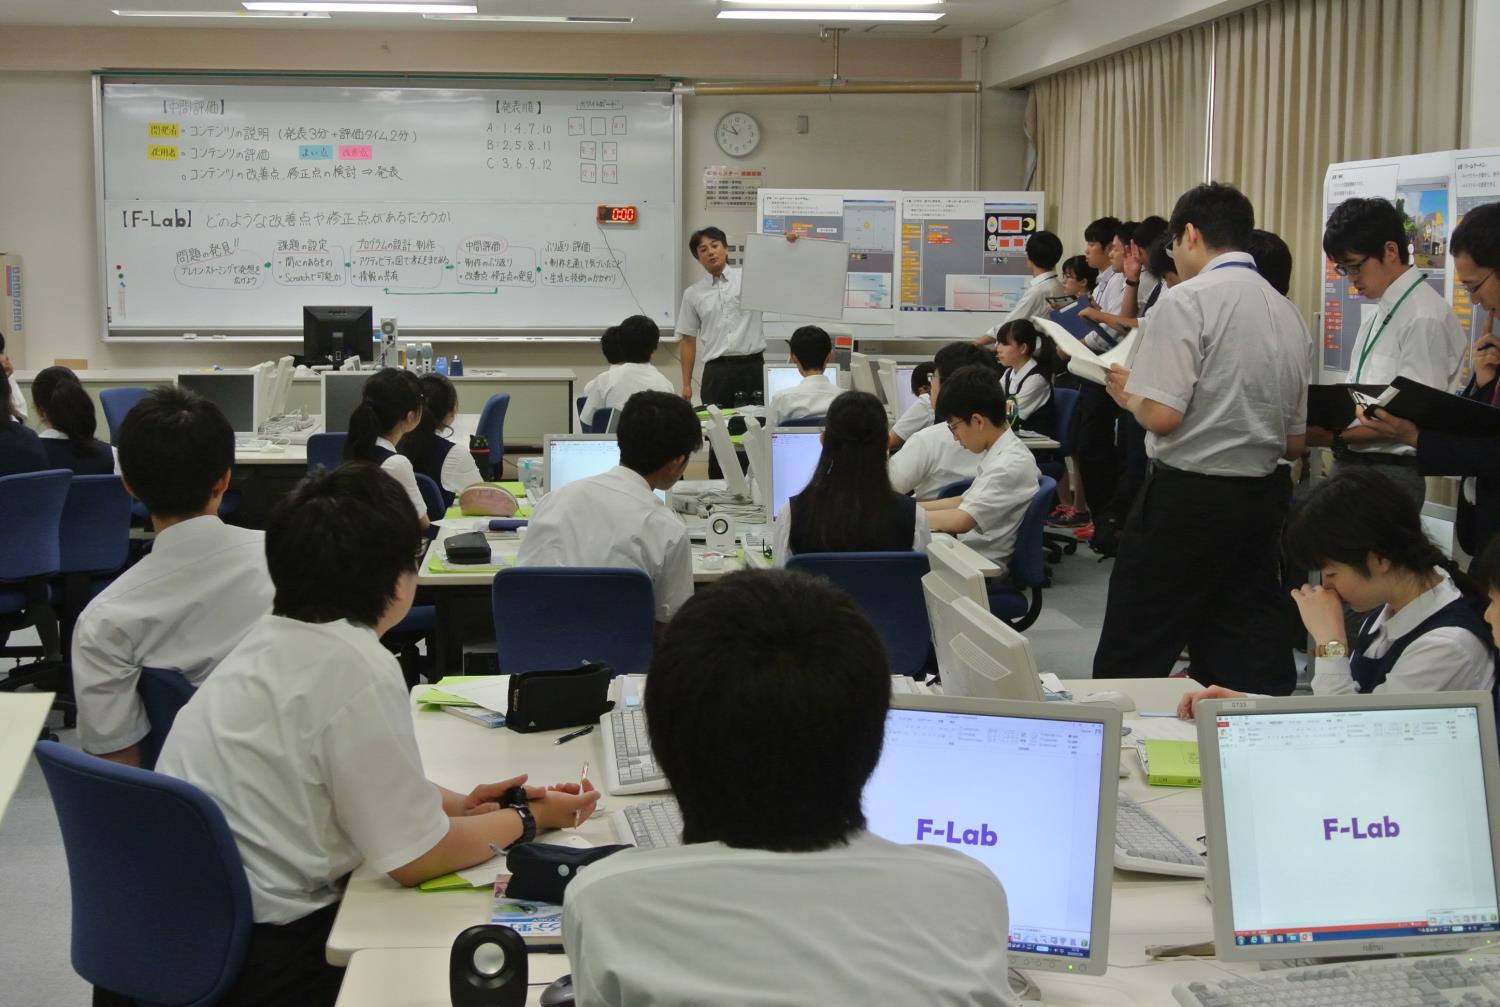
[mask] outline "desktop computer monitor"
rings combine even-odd
[[[366,362],[374,361],[372,308],[368,306],[305,306],[303,310],[303,362],[309,366],[324,365],[341,366],[345,358],[356,357]]]
[[[888,414],[894,417],[900,415],[897,411],[900,399],[897,381],[895,361],[884,358],[878,358],[872,361],[876,382],[878,396],[886,407]]]
[[[544,489],[548,494],[572,482],[606,473],[619,464],[620,456],[616,435],[612,434],[544,435]],[[655,490],[657,497],[665,502],[666,490]]]
[[[851,354],[850,371],[850,386],[853,390],[865,392],[880,397],[880,390],[878,380],[878,366],[876,360],[865,354],[856,352]]]
[[[1034,656],[1026,638],[991,612],[986,601],[980,603],[951,590],[950,586],[940,580],[931,584],[927,582],[928,573],[922,581],[935,638],[944,637],[944,645],[937,648],[938,669],[945,695],[1043,702],[1045,698]]]
[[[774,521],[790,498],[801,492],[813,475],[822,450],[821,433],[814,429],[784,429],[773,431],[770,436],[771,456],[771,508],[770,519]]]
[[[1200,703],[1196,716],[1217,956],[1232,961],[1312,957],[1329,958],[1466,949],[1495,942],[1500,929],[1500,891],[1497,887],[1497,811],[1500,807],[1493,697],[1487,691],[1420,694],[1236,699]]]
[[[749,500],[751,492],[732,440],[728,425],[719,407],[709,404],[705,408],[708,416],[705,426],[710,447],[725,477],[727,492]]]
[[[256,369],[192,372],[179,372],[176,379],[177,388],[199,395],[213,403],[226,418],[237,435],[252,435],[256,433],[262,410],[261,396],[264,380]]]
[[[986,865],[1004,886],[1009,918],[1008,948],[1012,966],[1082,974],[1103,974],[1107,965],[1121,715],[1117,710],[1076,705],[893,694],[880,760],[864,791],[863,805],[870,831],[895,843],[928,843],[958,850]]]
[[[351,415],[363,400],[364,383],[377,371],[369,370],[354,371],[326,371],[321,374],[320,402],[325,432],[348,433]]]
[[[911,389],[911,382],[913,373],[918,365],[898,365],[895,370],[895,382],[898,399],[896,407],[897,415],[902,415],[918,402],[918,397]]]
[[[764,404],[769,407],[777,394],[799,384],[804,379],[796,365],[764,365]],[[825,378],[836,386],[839,382],[839,369],[831,364],[823,370]]]

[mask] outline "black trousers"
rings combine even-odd
[[[336,903],[288,924],[257,924],[253,926],[245,963],[236,983],[216,1007],[283,1007],[294,1004],[298,1007],[331,1007],[336,1002],[345,969],[327,964],[325,946],[338,909]],[[92,1007],[136,1007],[137,1001],[95,986]]]
[[[1286,475],[1276,472],[1264,477],[1218,477],[1178,471],[1154,463],[1128,518],[1110,579],[1106,613],[1093,668],[1095,678],[1166,677],[1185,646],[1191,654],[1193,677],[1204,684],[1276,695],[1290,695],[1296,684],[1290,644],[1289,610],[1282,595],[1278,543],[1289,504]]]
[[[1081,384],[1077,418],[1074,458],[1090,512],[1095,519],[1108,512],[1116,491],[1120,468],[1120,460],[1116,446],[1116,422],[1122,412],[1102,385],[1086,381]]]

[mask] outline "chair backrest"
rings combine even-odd
[[[73,476],[69,469],[52,469],[0,477],[0,581],[19,581],[36,577],[57,575],[61,570],[60,530],[65,503]]]
[[[347,434],[342,432],[325,432],[314,434],[309,438],[306,447],[308,472],[312,472],[320,467],[331,469],[336,468],[341,463]]]
[[[1054,387],[1053,396],[1056,418],[1055,438],[1061,446],[1062,453],[1066,456],[1072,456],[1074,443],[1074,425],[1079,399],[1079,390],[1071,388]]]
[[[117,444],[119,428],[126,415],[135,405],[149,394],[149,389],[142,387],[121,387],[105,389],[99,392],[99,398],[105,417],[110,436],[111,443]]]
[[[63,573],[96,574],[112,573],[123,568],[128,558],[131,500],[119,476],[112,475],[75,475],[70,482],[61,519],[60,543],[60,568]]]
[[[167,669],[143,668],[138,683],[137,690],[144,705],[150,726],[148,736],[140,742],[141,763],[144,768],[153,769],[178,711],[195,695],[196,689],[181,673]]]
[[[1056,487],[1056,479],[1042,474],[1039,479],[1037,489],[1028,505],[1019,528],[1011,565],[1011,573],[1014,583],[1020,587],[1031,587],[1044,585],[1047,579],[1043,533],[1046,519]]]
[[[492,604],[499,668],[505,674],[574,667],[585,662],[607,663],[619,674],[646,673],[653,649],[655,605],[651,579],[642,570],[623,568],[557,567],[522,567],[502,569],[493,579]]]
[[[933,499],[945,499],[953,497],[960,496],[969,489],[973,482],[973,478],[959,480],[949,484],[941,488]]]
[[[495,470],[495,478],[499,478],[499,469],[504,457],[504,424],[511,398],[510,393],[498,393],[490,396],[481,412],[476,432],[485,437],[488,443],[488,461]]]
[[[607,432],[613,419],[615,410],[611,408],[600,408],[595,410],[592,419],[588,422],[582,424],[585,433],[598,434]]]
[[[425,503],[429,520],[434,521],[442,520],[446,514],[447,507],[444,501],[443,492],[435,481],[424,473],[414,473],[418,487]]]
[[[930,570],[927,555],[914,552],[799,553],[788,560],[787,569],[825,577],[847,593],[866,614],[885,645],[892,674],[917,675],[927,662],[932,637],[921,578]]]
[[[35,749],[57,812],[70,874],[73,968],[86,981],[144,1003],[197,1007],[218,1002],[238,977],[246,956],[252,925],[250,894],[242,862],[223,813],[210,797],[184,781],[90,756],[51,742],[39,742]]]

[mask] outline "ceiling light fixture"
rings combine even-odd
[[[612,17],[608,16],[554,15],[498,15],[476,14],[424,14],[424,19],[443,21],[552,23],[593,24],[631,24],[635,20],[633,16]]]
[[[242,11],[196,11],[166,10],[115,9],[111,12],[117,16],[127,17],[217,19],[329,19],[331,15],[324,13],[300,12],[273,13]]]
[[[442,3],[386,2],[355,2],[351,0],[244,0],[242,7],[251,11],[294,12],[369,13],[429,13],[470,14],[478,12],[475,3]]]
[[[934,22],[946,16],[943,12],[887,11],[815,10],[782,8],[784,9],[720,10],[717,14],[717,19],[738,20],[848,22]]]
[[[930,6],[941,6],[946,0],[720,0],[724,3],[756,6],[762,8],[836,8],[849,7],[872,8],[891,7],[904,8]]]

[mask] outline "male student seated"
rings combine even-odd
[[[802,378],[800,383],[777,394],[772,401],[772,408],[779,421],[825,417],[829,407],[842,390],[834,383],[828,380],[824,372],[833,353],[832,340],[826,331],[816,325],[807,325],[796,329],[789,341],[790,355]]]
[[[910,388],[916,400],[893,423],[888,438],[888,447],[891,452],[899,449],[905,441],[920,430],[933,424],[932,390],[931,386],[935,363],[924,362],[911,369]]]
[[[897,492],[913,494],[919,501],[934,499],[943,488],[955,482],[973,479],[978,471],[979,458],[957,443],[943,424],[932,422],[907,437],[898,451],[891,457],[888,468],[892,486]],[[1001,370],[993,352],[966,342],[954,342],[945,346],[936,353],[930,379],[930,401],[936,404],[943,382],[963,367],[973,365],[988,367],[998,376]]]
[[[954,535],[1004,569],[1010,565],[1019,528],[1027,507],[1037,490],[1040,472],[1032,454],[1008,425],[1008,401],[997,376],[990,367],[972,366],[962,368],[942,383],[935,410],[954,440],[981,459],[973,484],[960,496],[922,502],[931,530]]]
[[[657,1007],[717,1004],[960,1004],[993,1007],[1014,1004],[1007,982],[1007,902],[1001,883],[983,865],[951,847],[891,842],[868,833],[860,798],[881,754],[890,693],[889,667],[877,634],[848,596],[820,579],[784,571],[735,573],[694,596],[668,628],[654,654],[645,702],[652,747],[682,811],[684,846],[627,850],[589,866],[566,890],[563,925],[578,1007],[651,1003]]]
[[[1048,231],[1038,231],[1027,240],[1025,251],[1030,277],[1022,296],[1000,324],[975,341],[979,345],[992,345],[1000,328],[1014,320],[1047,317],[1051,310],[1049,299],[1066,296],[1057,271],[1057,266],[1062,257],[1062,242],[1058,236]]]
[[[569,827],[591,814],[598,796],[588,787],[525,788],[525,800],[501,808],[497,801],[508,788],[526,784],[525,775],[459,794],[427,781],[415,738],[409,700],[396,659],[379,641],[411,609],[423,537],[401,485],[374,465],[356,462],[310,476],[274,509],[265,534],[266,557],[276,594],[272,614],[262,616],[177,717],[156,769],[208,792],[223,811],[246,871],[254,922],[246,964],[224,1003],[327,1006],[336,1000],[342,970],[328,966],[323,953],[347,875],[362,862],[407,886],[491,859],[493,846],[504,849],[533,839],[539,830]]]
[[[85,751],[131,765],[140,765],[139,745],[150,726],[136,687],[143,667],[173,670],[198,686],[270,607],[273,593],[266,565],[263,532],[224,525],[216,513],[230,480],[235,444],[233,428],[214,404],[191,393],[162,386],[131,409],[120,427],[117,446],[122,479],[128,491],[147,506],[156,536],[150,553],[102,590],[79,616],[72,642],[72,673],[79,711],[80,739]]]
[[[619,360],[589,383],[579,418],[584,423],[592,423],[598,409],[620,410],[631,396],[638,391],[675,391],[673,383],[650,362],[660,342],[660,331],[655,321],[644,315],[632,315],[611,330],[617,343]],[[606,332],[606,344],[610,337]]]
[[[538,505],[523,536],[517,566],[631,567],[646,572],[653,582],[657,622],[666,623],[693,592],[692,555],[686,524],[653,493],[671,488],[681,478],[691,454],[702,445],[701,423],[687,401],[669,392],[643,391],[631,396],[621,412],[617,430],[621,464],[603,474],[574,482],[547,495]]]

